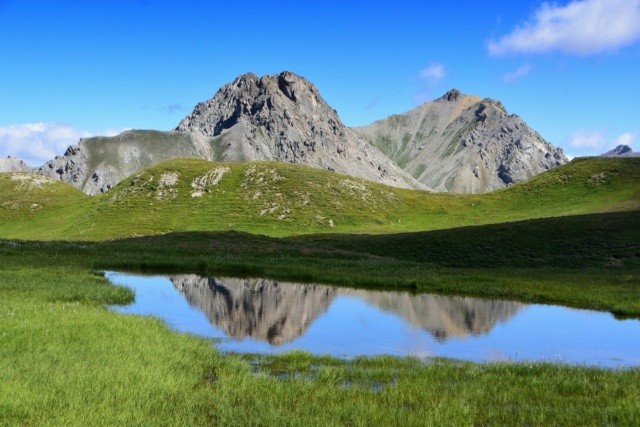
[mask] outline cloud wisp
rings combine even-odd
[[[543,3],[529,22],[517,27],[509,34],[495,41],[490,39],[487,46],[490,55],[495,56],[523,53],[545,53],[555,51],[584,56],[601,53],[612,52],[629,45],[640,39],[640,0],[575,0],[564,6],[553,3]]]
[[[507,73],[503,75],[503,81],[506,83],[514,83],[524,77],[530,73],[533,67],[529,64],[524,64],[514,71]]]
[[[614,139],[612,143],[612,146],[624,145],[633,146],[637,140],[638,138],[638,133],[628,132],[626,132]]]
[[[442,80],[447,74],[445,65],[440,63],[432,63],[430,66],[424,69],[420,73],[420,77],[427,80],[431,84],[436,84]]]
[[[579,129],[566,138],[563,145],[567,147],[567,151],[571,151],[576,155],[599,155],[620,145],[628,145],[633,147],[638,138],[638,133],[628,132],[623,133],[611,140],[607,136],[607,131],[603,129],[598,129],[590,131],[583,129]]]
[[[413,97],[414,104],[419,105],[431,100],[432,98],[432,91],[433,87],[439,84],[447,75],[447,70],[445,65],[441,63],[433,63],[419,72],[418,76],[422,87]],[[423,82],[426,82],[426,86]]]
[[[77,144],[80,138],[85,138],[98,135],[107,136],[116,135],[126,129],[111,129],[100,132],[91,132],[78,129],[68,124],[49,122],[27,123],[4,126],[0,126],[0,156],[4,157],[9,156],[20,158],[31,166],[39,166],[58,155],[63,155],[69,145]]]
[[[184,107],[179,103],[173,103],[166,106],[159,108],[159,111],[164,112],[168,113],[166,114],[171,114],[184,110]]]

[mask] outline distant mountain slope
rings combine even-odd
[[[494,100],[465,95],[454,89],[435,101],[424,104],[404,114],[394,115],[364,127],[354,128],[355,132],[365,138],[422,183],[436,190],[463,193],[483,193],[525,180],[568,161],[561,149],[555,148],[534,131],[518,115],[508,115],[501,103]]]
[[[640,209],[640,158],[586,158],[576,160],[526,181],[495,192],[477,195],[434,193],[396,188],[320,169],[278,162],[216,163],[195,159],[170,160],[150,167],[126,179],[106,193],[90,198],[68,185],[35,175],[19,174],[0,174],[0,237],[39,239],[71,239],[90,240],[158,234],[179,231],[209,231],[234,230],[274,236],[284,236],[315,233],[390,233],[429,230],[521,220],[525,219],[599,212]],[[46,181],[44,186],[30,190],[30,184],[14,179],[13,175]]]
[[[71,145],[63,156],[58,156],[35,170],[35,172],[68,183],[90,195],[94,195],[107,191],[125,178],[143,169],[163,161],[178,158],[191,157],[211,160],[215,157],[208,139],[199,135],[186,132],[167,132],[148,130],[130,130],[113,137],[97,137],[81,139],[78,145]]]
[[[276,75],[259,77],[251,73],[240,76],[233,82],[222,87],[214,97],[197,105],[192,113],[179,124],[176,130],[191,132],[214,138],[218,154],[216,161],[232,161],[271,160],[305,165],[344,173],[352,176],[403,188],[424,188],[394,163],[343,124],[336,111],[325,102],[314,84],[290,71]]]
[[[23,161],[19,159],[15,158],[8,156],[10,157],[4,158],[0,158],[0,173],[11,172],[23,172],[30,173],[34,172],[34,168],[30,167]]]
[[[601,155],[601,157],[640,157],[640,153],[634,152],[632,148],[628,145],[622,145],[622,144],[609,151]]]

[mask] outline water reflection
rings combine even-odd
[[[565,307],[542,305],[527,305],[516,302],[393,291],[379,291],[343,288],[314,284],[296,284],[263,279],[203,278],[193,275],[145,277],[108,272],[107,277],[114,282],[128,285],[136,291],[136,302],[131,305],[112,308],[120,312],[157,316],[178,331],[220,339],[219,349],[227,351],[270,353],[302,349],[313,353],[340,356],[376,355],[380,354],[453,357],[475,361],[518,360],[547,360],[607,366],[640,366],[640,320],[617,321],[608,313],[569,309]]]
[[[328,309],[338,292],[336,288],[327,286],[284,283],[264,279],[202,278],[194,275],[170,276],[171,281],[177,290],[186,298],[189,303],[203,311],[211,323],[224,331],[227,336],[237,339],[251,338],[268,342],[273,345],[279,345],[292,341],[305,333],[313,321]]]
[[[426,294],[413,295],[407,292],[358,290],[321,285],[280,282],[264,279],[204,278],[194,275],[169,276],[176,289],[186,298],[189,303],[203,311],[213,325],[221,329],[230,337],[237,339],[251,338],[278,345],[293,341],[304,334],[312,323],[321,315],[326,312],[336,297],[341,296],[355,297],[389,313],[396,314],[415,327],[427,331],[441,342],[450,337],[462,337],[487,333],[499,322],[508,320],[522,308],[523,304],[507,301],[496,301],[462,297],[449,297]]]

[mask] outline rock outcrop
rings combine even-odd
[[[14,172],[18,172],[33,173],[35,168],[30,167],[23,161],[19,159],[9,156],[5,158],[0,158],[0,173]]]
[[[259,77],[251,73],[240,76],[233,82],[222,87],[213,98],[196,106],[193,112],[180,123],[176,130],[196,133],[208,137],[213,137],[217,160],[226,161],[272,160],[300,164],[335,171],[389,185],[406,188],[425,188],[379,151],[343,124],[336,111],[323,100],[314,84],[290,71],[276,75]]]
[[[621,144],[615,148],[601,155],[601,157],[640,157],[640,152],[634,152],[632,148],[628,145]]]
[[[169,132],[130,130],[113,137],[97,137],[81,139],[78,145],[71,145],[63,156],[58,156],[36,170],[37,173],[69,183],[89,195],[93,195],[107,191],[125,178],[143,169],[165,160],[184,157],[191,157],[212,160],[213,156],[208,139],[196,134],[185,132]]]
[[[517,115],[509,115],[500,102],[462,94],[454,88],[440,98],[401,115],[394,115],[365,127],[354,128],[354,131],[365,138],[422,183],[435,190],[463,193],[483,193],[525,180],[551,168],[564,164],[568,161],[562,150],[547,142]]]

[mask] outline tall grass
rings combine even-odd
[[[482,365],[437,359],[361,358],[347,361],[297,352],[280,356],[222,355],[206,340],[171,332],[156,319],[112,313],[104,305],[128,300],[132,296],[124,289],[111,286],[100,276],[75,268],[29,268],[16,266],[0,269],[0,425],[364,425],[637,425],[640,421],[640,369],[607,370],[542,363],[507,363]]]

